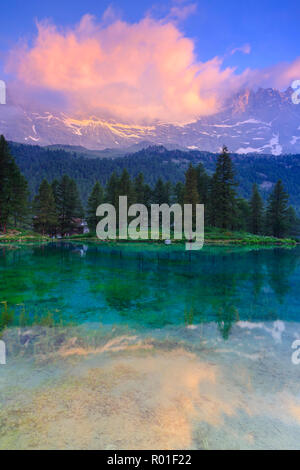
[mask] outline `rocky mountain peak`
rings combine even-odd
[[[244,153],[268,153],[276,155],[283,153],[300,153],[300,105],[295,105],[291,99],[293,91],[290,87],[285,92],[270,88],[260,88],[253,90],[248,88],[241,91],[230,99],[221,112],[212,116],[204,117],[192,123],[183,126],[161,123],[150,126],[132,126],[93,117],[80,120],[61,112],[56,113],[45,110],[33,111],[20,106],[15,106],[11,104],[0,106],[0,134],[4,134],[8,140],[24,143],[44,145],[64,145],[81,146],[91,149],[101,150],[107,148],[123,148],[135,145],[147,147],[142,142],[155,146],[156,151],[163,152],[165,147],[196,149],[218,152],[224,143],[233,152]]]

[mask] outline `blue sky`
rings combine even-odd
[[[251,47],[251,53],[247,55],[238,53],[225,59],[225,64],[236,65],[241,71],[246,67],[259,68],[271,65],[282,61],[291,61],[299,55],[300,49],[300,2],[292,0],[281,1],[271,0],[254,0],[249,1],[225,0],[202,0],[197,2],[197,10],[188,18],[180,24],[180,28],[189,37],[195,40],[197,55],[200,61],[205,61],[217,55],[223,56],[233,49],[248,43]],[[147,0],[118,0],[113,2],[96,0],[53,0],[49,1],[31,0],[9,0],[1,5],[0,26],[0,48],[3,67],[3,54],[22,38],[31,39],[36,32],[35,19],[51,18],[56,25],[72,25],[80,20],[84,14],[90,13],[100,18],[106,8],[110,5],[121,12],[123,18],[129,22],[138,21],[146,12],[151,10],[153,15],[158,17],[167,14],[172,4],[168,2],[157,3]]]

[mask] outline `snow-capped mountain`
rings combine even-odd
[[[291,97],[293,90],[289,88],[284,92],[272,89],[259,89],[255,91],[247,90],[234,96],[220,113],[208,117],[204,117],[193,123],[185,125],[173,125],[166,123],[159,123],[147,126],[123,124],[94,117],[82,120],[76,119],[64,113],[38,112],[29,111],[19,106],[9,104],[0,106],[0,134],[4,134],[8,140],[24,143],[44,145],[59,144],[81,146],[91,149],[117,148],[125,147],[145,141],[153,143],[166,145],[170,144],[191,149],[198,149],[217,152],[224,143],[232,152],[243,153],[270,153],[276,155],[283,153],[295,153],[300,152],[300,106],[293,103]]]

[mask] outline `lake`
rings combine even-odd
[[[0,247],[0,297],[2,312],[2,338],[6,346],[6,365],[0,365],[0,448],[169,449],[207,449],[300,448],[300,365],[292,361],[292,345],[300,336],[300,248],[207,247],[197,252],[187,252],[182,245],[136,244],[86,244],[61,242],[42,245]]]

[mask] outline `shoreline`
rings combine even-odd
[[[168,247],[184,245],[187,242],[183,240],[178,241],[176,240],[172,240],[171,244],[166,244],[164,240],[129,240],[131,239],[124,240],[120,239],[112,240],[101,240],[96,237],[67,237],[63,238],[33,237],[0,237],[0,246],[15,245],[47,244],[52,242],[59,243],[69,242],[74,243],[89,243],[114,246],[115,245],[122,245],[126,244],[140,246],[141,244],[151,246],[163,246]],[[252,247],[256,246],[261,248],[268,247],[297,247],[300,243],[294,240],[288,239],[264,240],[260,238],[248,239],[224,239],[220,238],[212,239],[209,238],[205,239],[203,246],[237,246]]]
[[[58,242],[73,242],[92,243],[108,245],[123,244],[138,245],[142,244],[150,246],[159,246],[163,245],[168,246],[184,246],[188,240],[184,239],[175,240],[171,234],[170,239],[171,243],[166,243],[166,239],[137,239],[133,240],[129,238],[125,239],[110,239],[101,240],[96,235],[86,234],[79,234],[56,238],[46,235],[42,235],[31,231],[10,229],[6,234],[0,234],[0,245],[15,244],[24,244]],[[300,241],[290,238],[278,238],[271,236],[261,235],[257,235],[246,232],[231,231],[223,229],[207,227],[204,236],[204,246],[269,246],[275,246],[291,247],[299,245]]]

